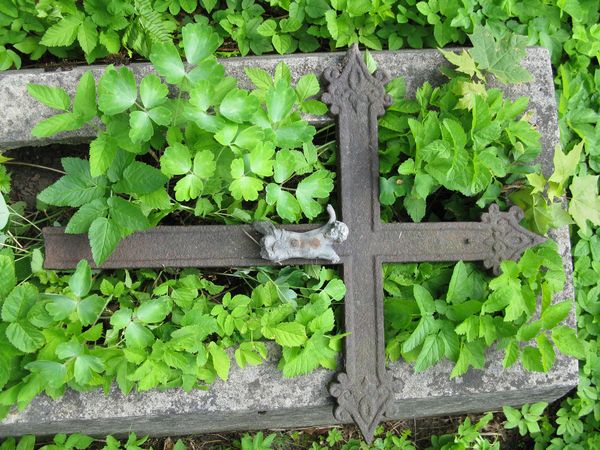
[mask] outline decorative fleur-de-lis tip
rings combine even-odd
[[[482,222],[490,225],[492,233],[488,243],[492,250],[489,257],[484,260],[484,267],[493,269],[494,274],[498,274],[501,262],[505,260],[512,260],[516,261],[520,258],[524,251],[531,247],[541,244],[548,239],[528,230],[518,223],[525,217],[523,211],[517,206],[512,206],[508,212],[502,212],[497,204],[492,204],[487,213],[482,214]]]
[[[337,399],[338,405],[334,412],[335,419],[345,422],[353,420],[360,430],[366,442],[369,443],[373,442],[376,427],[385,416],[392,401],[393,391],[390,379],[386,376],[381,377],[373,375],[363,377],[355,382],[345,373],[339,373],[336,381],[330,387],[330,394]]]
[[[350,105],[358,112],[357,104],[361,103],[370,107],[372,112],[379,116],[384,115],[386,107],[391,105],[392,98],[385,90],[385,84],[390,80],[386,72],[380,69],[371,74],[367,67],[357,44],[353,44],[347,52],[341,67],[328,67],[323,73],[324,78],[329,84],[327,91],[322,96],[322,101],[330,105],[330,112],[334,115],[338,115],[343,107]]]

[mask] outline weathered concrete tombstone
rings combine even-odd
[[[322,97],[338,120],[338,192],[341,209],[341,218],[348,228],[348,240],[334,245],[347,289],[345,301],[345,322],[346,332],[344,370],[330,386],[329,391],[337,402],[334,415],[326,411],[329,400],[317,398],[313,389],[308,400],[314,403],[301,419],[291,414],[291,421],[280,416],[283,412],[274,412],[271,422],[249,417],[231,426],[219,426],[211,429],[253,428],[264,426],[304,425],[355,421],[367,441],[372,440],[375,428],[382,419],[403,417],[420,402],[406,401],[406,409],[398,408],[398,392],[411,399],[410,391],[415,389],[414,380],[426,375],[406,379],[407,368],[398,364],[386,369],[383,330],[383,309],[382,264],[388,262],[449,261],[483,261],[485,266],[496,271],[503,259],[517,259],[527,247],[540,243],[544,239],[519,226],[520,212],[516,207],[504,213],[493,205],[480,222],[428,223],[381,223],[377,184],[379,175],[377,121],[390,101],[384,89],[387,78],[383,71],[369,73],[357,47],[352,47],[340,68],[336,65],[326,68],[323,74],[329,85]],[[264,259],[256,242],[260,237],[251,226],[160,227],[129,236],[102,267],[108,268],[253,266],[279,263],[279,258]],[[476,407],[469,398],[469,389],[449,408],[430,402],[426,409],[440,413],[492,408],[505,403],[515,404],[542,399],[550,400],[561,395],[577,382],[577,363],[567,358],[558,356],[555,370],[549,376],[549,389],[543,389],[527,398],[508,395],[491,396],[492,401]],[[44,229],[46,244],[46,267],[57,269],[73,268],[80,259],[92,260],[85,236],[66,235],[61,228]],[[23,430],[18,425],[28,423],[27,412],[22,416],[12,415],[0,426],[0,434]],[[539,374],[517,376],[509,381],[522,384],[513,390],[518,391],[536,386]],[[319,380],[321,395],[331,376],[319,370],[315,375],[302,378]],[[563,230],[560,236],[563,258],[568,270],[568,237]],[[336,259],[324,260],[290,259],[284,264],[312,263],[327,264]],[[144,431],[149,419],[141,417],[130,422],[134,430]],[[78,421],[68,417],[69,426],[56,431],[75,430],[91,420]],[[284,227],[295,232],[314,230],[316,225]],[[158,434],[175,433],[180,429],[171,422],[171,428],[158,430]],[[553,111],[544,111],[551,127],[556,123]],[[288,398],[293,401],[303,394],[291,388]],[[552,148],[553,135],[543,144],[546,151]],[[44,425],[42,432],[50,430],[55,419]],[[86,404],[99,396],[95,394],[82,401]],[[478,377],[469,373],[459,382]],[[485,373],[480,379],[480,389],[485,386]],[[120,431],[109,424],[104,431]],[[545,73],[545,81],[551,80],[551,74]],[[281,383],[289,388],[293,380]],[[411,415],[426,415],[414,410]],[[297,404],[306,406],[306,398]],[[34,402],[30,409],[43,404]],[[230,395],[234,392],[220,385]],[[215,406],[208,400],[208,410]],[[200,431],[193,427],[185,432]],[[494,374],[501,381],[503,374]]]

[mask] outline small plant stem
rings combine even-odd
[[[52,171],[63,175],[67,174],[65,172],[58,169],[56,169],[49,167],[39,165],[35,164],[16,161],[8,161],[2,164],[8,165],[25,166]]]

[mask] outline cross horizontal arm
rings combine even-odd
[[[247,225],[203,225],[201,226],[161,226],[142,232],[137,232],[124,239],[113,253],[100,267],[106,269],[131,268],[190,267],[232,267],[268,265],[277,264],[261,258],[259,243],[262,236]],[[81,259],[87,259],[92,267],[96,267],[93,261],[87,235],[81,234],[77,235],[64,233],[64,228],[48,227],[43,230],[45,242],[46,257],[44,265],[46,269],[73,269]],[[318,228],[318,223],[309,225],[291,225],[286,229],[302,232]],[[286,264],[328,263],[326,260],[287,260]]]

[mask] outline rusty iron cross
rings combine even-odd
[[[485,267],[497,271],[502,260],[518,258],[526,248],[541,243],[545,239],[519,226],[522,212],[516,206],[503,213],[493,204],[480,222],[426,223],[381,223],[378,187],[379,172],[378,149],[378,118],[392,102],[385,90],[387,75],[381,71],[370,74],[356,45],[348,51],[342,67],[328,67],[323,74],[329,89],[321,96],[338,122],[338,189],[342,220],[349,229],[348,240],[336,245],[347,293],[345,299],[345,329],[349,333],[345,341],[345,367],[330,388],[331,395],[336,398],[335,419],[344,422],[354,421],[360,428],[366,441],[372,441],[376,424],[393,413],[389,409],[393,396],[392,382],[386,368],[384,333],[382,264],[388,262],[449,261],[483,261]],[[102,268],[256,266],[276,263],[261,258],[260,250],[248,235],[261,239],[249,225],[210,225],[206,226],[164,226],[126,237]],[[73,268],[83,258],[93,263],[85,235],[65,235],[63,228],[45,228],[44,233],[46,244],[46,267],[53,269]],[[332,263],[322,260],[291,259],[285,264]],[[285,229],[300,232],[314,229],[319,225],[294,225]]]

